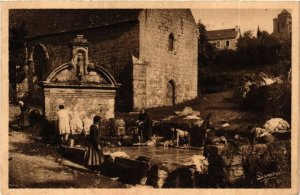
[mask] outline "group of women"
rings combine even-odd
[[[91,168],[91,169],[96,171],[99,170],[101,163],[102,165],[103,159],[103,152],[98,140],[99,134],[99,127],[101,119],[101,117],[97,116],[96,115],[93,119],[93,123],[90,127],[89,144],[87,151],[84,158],[85,164]],[[19,101],[19,105],[21,113],[20,112],[19,119],[19,127],[24,130],[26,130],[30,125],[30,110],[29,106],[22,101]]]
[[[104,160],[103,156],[103,152],[99,142],[99,133],[100,135],[99,129],[101,118],[100,116],[95,116],[93,119],[93,123],[90,127],[89,142],[88,148],[85,155],[84,160],[85,164],[95,171],[99,170],[100,166]],[[146,141],[150,139],[152,132],[151,124],[151,120],[148,113],[143,109],[142,109],[139,116],[139,126],[140,131],[139,133],[143,139],[143,141]],[[29,126],[30,126],[30,121],[29,117],[30,113],[30,109],[29,106],[22,101],[19,101],[19,104],[21,112],[19,119],[19,124],[20,128],[25,129]]]
[[[104,160],[103,151],[100,145],[99,140],[99,127],[101,119],[98,115],[93,118],[93,123],[90,128],[89,145],[87,151],[85,155],[85,164],[95,171],[99,170]],[[143,141],[145,141],[149,140],[152,133],[151,122],[151,120],[148,113],[143,108],[140,113],[139,118],[140,133],[143,137]]]

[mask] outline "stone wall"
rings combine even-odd
[[[177,9],[179,10],[163,10],[157,9],[155,10],[144,10],[140,15],[140,53],[139,60],[144,62],[144,68],[138,67],[134,67],[135,72],[134,77],[136,77],[141,71],[145,71],[147,76],[146,78],[139,77],[133,84],[134,86],[145,85],[145,88],[134,87],[134,94],[137,94],[134,98],[134,108],[137,109],[145,105],[148,107],[154,107],[166,105],[167,85],[169,81],[174,81],[176,88],[175,93],[175,103],[178,103],[195,98],[197,95],[197,39],[198,33],[193,16],[189,10]],[[172,33],[174,37],[174,49],[169,51],[169,35]],[[146,93],[145,95],[144,89],[146,89]]]
[[[128,111],[132,109],[138,110],[143,107],[153,107],[162,106],[167,104],[167,90],[168,82],[173,82],[175,87],[175,103],[179,103],[197,97],[197,49],[198,31],[193,17],[189,9],[179,9],[171,10],[154,9],[141,11],[138,20],[77,31],[54,34],[30,39],[27,44],[29,53],[32,52],[34,46],[41,43],[43,48],[47,50],[49,67],[44,69],[49,72],[56,67],[69,61],[70,57],[70,53],[68,43],[72,40],[79,34],[84,36],[91,44],[89,48],[89,56],[90,62],[107,69],[122,86],[118,89],[116,97],[116,106],[118,111]],[[174,48],[171,52],[168,48],[169,36],[172,33],[174,37]],[[132,66],[132,56],[134,56],[142,62]]]
[[[122,85],[117,92],[117,107],[122,110],[132,108],[132,63],[131,58],[132,54],[139,56],[139,26],[137,21],[132,21],[119,24],[90,29],[86,30],[67,33],[62,33],[50,36],[40,37],[34,39],[28,40],[28,45],[30,52],[36,44],[41,43],[44,45],[48,52],[49,56],[49,66],[47,74],[56,67],[70,61],[70,50],[68,43],[72,40],[79,34],[83,35],[91,44],[89,48],[89,56],[90,62],[95,64],[97,66],[101,66],[110,72],[116,80],[118,82],[122,84]]]
[[[245,144],[239,145],[238,147],[228,144],[207,145],[204,150],[204,154],[208,159],[209,164],[208,169],[208,179],[211,183],[212,187],[237,187],[250,188],[272,187],[281,187],[286,185],[290,185],[290,141],[286,140],[278,140],[276,141],[267,143]]]
[[[134,74],[133,81],[133,94],[134,110],[139,110],[142,108],[146,108],[147,106],[147,92],[146,79],[147,77],[146,72],[147,68],[147,64],[143,63],[135,62],[133,64],[133,76]]]
[[[93,115],[98,115],[105,119],[114,118],[115,100],[115,92],[114,90],[88,89],[83,89],[61,88],[45,88],[44,91],[44,113],[48,120],[57,120],[57,116],[56,114],[59,109],[58,106],[62,104],[64,105],[66,110],[70,111],[70,116],[76,112],[82,120],[86,116],[91,119]]]
[[[209,163],[208,170],[208,175],[211,180],[215,182],[216,182],[217,187],[219,185],[227,185],[234,184],[241,181],[245,179],[244,167],[243,160],[243,156],[238,154],[232,155],[226,155],[227,146],[223,144],[219,144],[221,145],[210,145],[206,146],[205,151]]]
[[[212,44],[216,44],[214,45],[217,46],[217,42],[220,42],[220,44],[218,48],[221,49],[229,49],[236,50],[237,46],[236,48],[237,38],[234,39],[224,39],[220,40],[208,41]],[[226,47],[226,41],[229,41],[229,47]]]

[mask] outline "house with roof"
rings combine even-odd
[[[240,30],[238,26],[235,26],[235,28],[227,29],[215,30],[211,31],[207,31],[207,40],[217,48],[220,49],[230,49],[235,50],[236,48],[237,39],[240,37]]]
[[[193,16],[190,9],[11,9],[9,13],[9,25],[13,26],[25,22],[27,31],[26,44],[28,73],[28,93],[32,95],[37,82],[44,81],[52,70],[69,61],[72,55],[70,51],[71,41],[79,35],[89,42],[88,53],[90,62],[106,70],[120,85],[116,94],[116,109],[122,111],[140,110],[142,108],[148,108],[175,104],[197,98],[197,62],[198,54],[197,50],[198,30]]]

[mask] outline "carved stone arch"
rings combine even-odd
[[[46,79],[46,82],[51,82],[54,77],[59,73],[62,71],[71,67],[73,67],[73,64],[71,63],[67,63],[63,64],[57,67],[50,72]]]
[[[67,63],[66,63],[59,66],[53,70],[51,71],[46,80],[46,84],[47,83],[55,82],[55,79],[59,73],[60,73],[65,70],[74,68],[74,64],[71,62]],[[96,66],[94,70],[95,71],[106,81],[105,84],[110,85],[114,87],[119,85],[114,78],[107,70],[102,67]]]
[[[49,69],[49,56],[48,51],[45,45],[40,43],[39,43],[35,45],[32,52],[33,68],[33,73],[37,76],[40,81],[44,80]]]
[[[119,85],[114,78],[105,68],[98,66],[95,67],[95,68],[97,72],[107,80],[109,84],[111,84],[115,86],[118,86]]]

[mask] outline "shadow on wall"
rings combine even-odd
[[[120,88],[117,90],[116,101],[116,111],[121,112],[128,112],[133,110],[133,69],[132,60],[130,60],[120,73],[119,79],[121,84]]]

